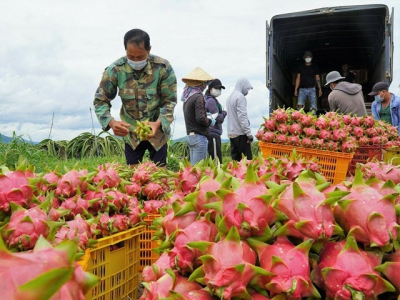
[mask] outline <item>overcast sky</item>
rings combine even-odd
[[[195,0],[100,1],[96,0],[74,1],[15,0],[11,1],[2,0],[0,24],[0,133],[10,137],[13,132],[38,142],[49,137],[54,112],[54,120],[51,133],[52,140],[70,140],[82,133],[93,131],[92,116],[95,134],[99,133],[101,129],[93,110],[93,98],[104,69],[119,57],[124,56],[123,37],[126,31],[137,27],[147,31],[151,37],[152,53],[167,59],[174,68],[178,81],[178,102],[175,111],[174,139],[186,135],[180,99],[184,85],[181,79],[196,67],[200,67],[213,76],[219,78],[226,87],[219,99],[223,106],[238,78],[244,76],[250,80],[254,88],[248,95],[248,110],[254,135],[268,112],[268,90],[265,86],[266,21],[270,21],[274,15],[331,6],[341,6],[367,4],[377,4],[377,1],[344,1],[338,0],[331,2],[309,0],[305,1],[249,0],[245,1]],[[400,71],[400,20],[395,19],[394,76],[390,91],[399,95]],[[121,100],[117,96],[113,102],[112,114],[118,120]],[[389,0],[383,3],[400,14],[398,0]],[[222,138],[226,138],[226,126]]]

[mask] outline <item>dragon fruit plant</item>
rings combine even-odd
[[[94,275],[88,272],[84,272],[80,266],[74,262],[77,244],[72,241],[66,241],[53,248],[42,235],[38,240],[33,251],[26,252],[12,253],[6,248],[2,239],[0,237],[0,273],[3,279],[0,281],[1,297],[4,299],[46,299],[55,300],[59,299],[72,300],[84,300],[87,292],[98,283],[98,278]]]

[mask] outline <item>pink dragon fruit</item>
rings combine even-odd
[[[196,187],[200,180],[202,176],[200,169],[197,167],[193,167],[187,162],[186,166],[181,166],[180,169],[177,174],[176,182],[176,186],[178,186],[178,190],[182,191],[185,195],[190,194],[190,193],[195,191]]]
[[[319,137],[321,139],[326,140],[324,141],[329,141],[331,138],[331,131],[327,130],[320,130]]]
[[[57,196],[70,197],[74,196],[76,194],[78,187],[81,192],[85,192],[88,188],[88,182],[87,184],[88,177],[93,174],[88,174],[88,170],[84,170],[78,171],[73,169],[65,174],[59,179],[57,183],[56,194]]]
[[[196,220],[198,216],[198,213],[193,211],[179,216],[176,216],[173,209],[171,207],[166,213],[166,215],[162,218],[154,220],[152,223],[159,227],[159,231],[156,235],[162,237],[168,244],[171,237],[177,230],[186,228],[188,226]]]
[[[350,125],[352,120],[352,117],[349,115],[343,115],[342,118],[342,122],[346,125]]]
[[[157,261],[150,266],[146,266],[143,270],[142,274],[142,278],[144,282],[156,281],[164,275],[167,274],[165,270],[170,268],[170,260],[169,256],[167,252],[163,252],[157,260]]]
[[[395,252],[390,254],[385,254],[384,257],[384,262],[383,264],[376,267],[375,266],[375,271],[377,271],[383,274],[390,282],[395,287],[397,292],[400,292],[400,278],[399,273],[400,275],[400,249]]]
[[[98,166],[98,170],[97,174],[93,177],[93,182],[99,184],[102,182],[104,183],[100,184],[105,188],[113,188],[118,186],[121,182],[122,181],[117,172],[114,165],[110,164],[105,164],[107,165],[102,165]]]
[[[94,215],[96,215],[100,212],[104,212],[108,210],[108,202],[106,190],[105,190],[101,188],[97,187],[93,189],[89,189],[83,196],[84,198],[89,204],[88,212]]]
[[[295,122],[299,122],[304,114],[304,112],[302,111],[297,110],[293,110],[291,113],[291,117],[294,123]]]
[[[396,194],[388,195],[383,197],[379,192],[365,183],[359,164],[357,165],[353,184],[350,190],[350,194],[339,200],[337,205],[334,210],[335,218],[341,227],[359,242],[374,247],[391,248],[391,239],[396,240],[398,235],[399,226],[396,222],[395,202]]]
[[[142,191],[142,187],[139,183],[135,182],[133,182],[133,183],[125,185],[124,184],[124,189],[126,193],[127,194],[131,196],[135,196],[141,192]]]
[[[288,139],[288,144],[295,146],[299,146],[301,141],[299,137],[300,136],[290,136]]]
[[[114,210],[114,211],[119,212],[128,205],[130,198],[131,197],[118,190],[108,190],[106,193],[108,202],[108,206]]]
[[[312,138],[316,137],[318,134],[317,130],[315,128],[311,127],[307,127],[306,129],[305,127],[303,131],[304,133],[307,137]]]
[[[370,139],[370,143],[373,145],[381,145],[382,143],[382,137],[380,136],[375,136]]]
[[[317,138],[313,140],[313,148],[318,149],[324,149],[325,147],[325,141],[322,139]]]
[[[351,125],[355,127],[358,127],[362,125],[363,121],[362,123],[362,117],[358,117],[354,116],[351,120],[350,126]]]
[[[288,114],[285,109],[281,108],[278,109],[273,111],[271,115],[271,119],[275,119],[277,122],[282,124],[287,122],[289,121],[289,117]]]
[[[362,126],[363,124],[366,128],[370,128],[375,126],[375,120],[372,115],[368,116],[364,116],[362,119]]]
[[[9,223],[1,230],[8,246],[13,249],[26,250],[33,249],[40,235],[47,237],[50,232],[50,227],[46,212],[42,208],[42,206],[38,206],[28,209],[29,210],[23,208],[17,204],[12,202],[11,204],[12,210],[12,214]]]
[[[79,214],[73,220],[67,221],[65,225],[61,226],[57,231],[55,235],[55,242],[60,243],[66,239],[72,240],[77,239],[78,241],[78,245],[79,249],[83,251],[89,246],[95,244],[95,241],[91,238],[93,237],[92,232],[92,224],[94,220],[88,221],[84,220]]]
[[[308,114],[305,114],[301,117],[300,122],[303,127],[307,127],[311,126],[314,122],[314,117],[312,115]]]
[[[400,183],[400,167],[389,164],[388,164],[381,162],[377,162],[371,161],[361,165],[361,169],[363,173],[365,178],[375,177],[383,181],[391,180],[392,181],[396,184]]]
[[[275,133],[273,132],[268,132],[264,133],[260,139],[263,141],[268,142],[270,143],[274,141],[275,137]]]
[[[169,254],[171,268],[177,269],[182,275],[187,275],[192,273],[194,269],[195,269],[201,265],[199,258],[201,256],[201,252],[197,249],[193,249],[187,246],[187,242],[194,242],[201,241],[214,242],[218,232],[215,224],[210,221],[210,213],[194,222],[182,230],[178,230],[174,243],[174,247]]]
[[[256,277],[262,275],[270,275],[270,273],[259,267],[255,266],[257,256],[253,249],[248,244],[246,241],[241,241],[237,227],[232,227],[225,239],[218,242],[191,242],[187,245],[192,248],[199,249],[204,255],[199,257],[203,261],[203,265],[196,269],[189,277],[189,281],[195,280],[204,284],[208,287],[211,293],[223,299],[230,299],[236,297],[243,299],[249,299],[250,296],[247,291],[246,286]]]
[[[328,128],[330,128],[332,130],[339,129],[341,125],[340,121],[336,118],[329,120],[328,124]]]
[[[153,200],[157,199],[164,194],[164,191],[161,185],[157,183],[153,182],[150,182],[146,184],[142,190],[143,194],[147,197],[148,200],[152,199]]]
[[[166,274],[161,277],[156,281],[142,283],[145,288],[140,300],[155,300],[167,298],[171,297],[173,295],[182,294],[180,295],[203,289],[202,286],[196,282],[190,282],[187,278],[180,275],[177,271],[167,270],[167,274]]]
[[[91,202],[86,200],[82,198],[80,193],[79,191],[76,195],[70,198],[65,199],[61,204],[60,208],[64,210],[68,210],[70,211],[68,215],[67,216],[68,219],[72,219],[77,215],[79,214],[84,215],[88,215],[88,210]],[[96,198],[95,200],[90,200],[94,202],[98,201]]]
[[[8,252],[0,237],[0,262],[2,278],[0,282],[0,287],[3,299],[48,299],[53,300],[64,299],[85,300],[85,295],[91,288],[97,284],[98,278],[92,274],[84,272],[80,266],[74,263],[74,259],[76,251],[76,243],[69,241],[63,242],[63,244],[54,248],[41,236],[38,240],[33,251],[16,253]]]
[[[332,136],[332,140],[335,141],[342,141],[346,139],[347,138],[347,134],[345,130],[342,128],[337,129],[333,130]]]
[[[286,157],[282,157],[280,160],[280,165],[282,169],[281,174],[287,179],[291,181],[293,181],[300,175],[302,171],[309,169],[314,172],[318,172],[319,170],[319,166],[317,162],[303,158],[301,155],[297,155],[297,153],[295,149],[294,148],[291,160]]]
[[[332,208],[341,197],[345,196],[349,192],[335,191],[327,195],[322,192],[331,184],[320,177],[308,170],[302,172],[298,178],[288,187],[283,192],[272,204],[275,209],[285,214],[288,220],[284,225],[277,230],[275,234],[280,235],[290,235],[299,237],[303,237],[315,239],[325,239],[331,237],[334,233],[338,234],[342,230],[337,226],[332,213]]]
[[[348,153],[355,152],[355,151],[357,148],[357,144],[353,142],[349,141],[345,141],[345,143],[344,141],[340,147],[340,150],[345,153]]]
[[[359,138],[358,141],[359,146],[369,146],[371,143],[370,139],[366,136],[363,136]]]
[[[295,123],[291,125],[290,124],[289,131],[292,135],[296,135],[297,136],[301,134],[302,134],[302,128],[300,124]]]
[[[247,171],[245,180],[240,185],[234,192],[220,189],[216,193],[221,198],[221,202],[214,202],[203,205],[207,208],[214,209],[221,214],[222,218],[217,225],[220,230],[221,235],[227,234],[231,227],[236,227],[243,238],[247,238],[251,236],[255,236],[262,240],[268,240],[271,236],[271,232],[269,225],[273,223],[279,217],[277,212],[270,206],[270,200],[273,194],[280,192],[286,186],[282,186],[275,189],[268,190],[264,183],[261,182],[255,173],[253,165],[249,165]]]
[[[381,263],[382,255],[377,252],[367,252],[359,249],[355,240],[352,236],[348,236],[346,241],[336,242],[327,242],[325,243],[319,256],[319,261],[317,265],[313,270],[311,274],[314,283],[326,291],[327,298],[348,300],[355,299],[363,299],[370,300],[377,299],[379,294],[389,291],[394,291],[394,287],[388,282],[382,278],[378,272],[373,269]]]
[[[304,137],[301,141],[301,146],[307,148],[312,148],[313,144],[313,142],[310,138],[306,137]]]
[[[263,129],[259,129],[255,135],[255,136],[258,140],[262,140],[262,138],[264,134],[264,130]]]
[[[156,173],[159,169],[155,163],[151,162],[143,162],[139,164],[133,169],[133,171],[131,181],[134,182],[138,183],[142,185],[146,184],[150,179],[150,175]]]
[[[279,133],[284,134],[288,133],[289,131],[289,126],[285,124],[278,124],[276,131]]]
[[[353,129],[353,133],[355,137],[360,138],[360,137],[364,136],[364,129],[362,127],[356,126]]]
[[[331,151],[337,152],[339,150],[339,146],[338,142],[330,141],[329,140],[326,144],[326,150]]]
[[[0,211],[8,212],[10,207],[10,202],[13,202],[23,207],[27,207],[31,201],[33,197],[33,188],[29,184],[29,176],[33,177],[33,174],[21,170],[17,170],[12,172],[0,173]]]
[[[271,119],[267,119],[266,121],[265,119],[264,125],[266,129],[273,132],[274,130],[275,132],[276,127],[275,122],[276,124],[275,120]]]
[[[251,247],[255,249],[258,255],[260,266],[272,275],[260,276],[258,280],[262,282],[262,286],[265,286],[270,292],[271,297],[278,295],[286,296],[285,299],[299,299],[305,297],[321,297],[319,293],[312,283],[310,277],[308,254],[312,244],[312,240],[305,241],[297,246],[294,246],[285,236],[279,237],[272,245],[266,244],[250,238],[248,242]]]
[[[322,116],[318,118],[315,122],[315,127],[319,129],[320,130],[322,130],[327,129],[328,125],[328,119],[327,121],[326,117]]]
[[[378,133],[375,127],[371,127],[373,128],[368,128],[365,130],[366,134],[370,137],[373,137],[378,136]]]
[[[155,214],[159,214],[160,213],[160,209],[166,205],[166,202],[163,200],[148,200],[144,202],[143,211],[147,213]]]
[[[281,144],[285,144],[283,145],[287,144],[288,138],[285,134],[278,134],[275,139],[276,143]]]

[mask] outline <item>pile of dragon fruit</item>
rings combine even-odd
[[[0,220],[1,224],[0,255],[0,273],[11,280],[1,280],[0,286],[8,299],[85,299],[83,294],[97,283],[96,278],[82,271],[73,260],[85,249],[95,244],[98,238],[126,230],[141,223],[146,214],[160,214],[162,218],[154,219],[155,239],[159,240],[160,259],[143,270],[143,293],[140,299],[319,299],[394,299],[400,295],[400,261],[399,238],[400,168],[380,162],[370,162],[358,166],[355,177],[334,186],[320,174],[317,162],[300,157],[264,158],[258,156],[251,161],[245,160],[218,165],[209,159],[192,166],[184,160],[176,173],[158,167],[152,163],[144,163],[132,169],[116,164],[101,165],[95,170],[67,170],[62,173],[56,170],[41,174],[35,173],[33,167],[22,162],[14,172],[2,167],[0,175]]]
[[[285,109],[281,108],[274,111],[271,115],[269,119],[265,119],[256,135],[257,139],[263,142],[297,146],[331,151],[350,152],[355,152],[358,147],[372,146],[385,148],[396,147],[400,147],[400,142],[397,128],[383,121],[377,121],[371,116],[360,117],[340,114],[333,112],[328,112],[324,115],[318,117],[311,113],[306,113],[302,110],[295,110],[291,108]]]

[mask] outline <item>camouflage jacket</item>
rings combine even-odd
[[[141,121],[154,121],[161,120],[161,124],[160,129],[153,138],[149,140],[156,150],[160,149],[169,139],[171,132],[170,126],[174,119],[173,115],[177,100],[176,83],[175,73],[167,60],[150,54],[148,57],[148,62],[141,74],[137,75],[128,63],[125,56],[117,60],[105,69],[101,82],[95,94],[94,104],[95,112],[103,130],[110,130],[108,125],[112,118],[110,111],[111,106],[111,102],[116,96],[117,90],[122,102],[122,106],[120,112],[120,117],[122,121],[130,124],[130,132],[127,136],[123,137],[124,141],[130,145],[135,149],[140,142],[135,133],[135,127],[136,120]]]

